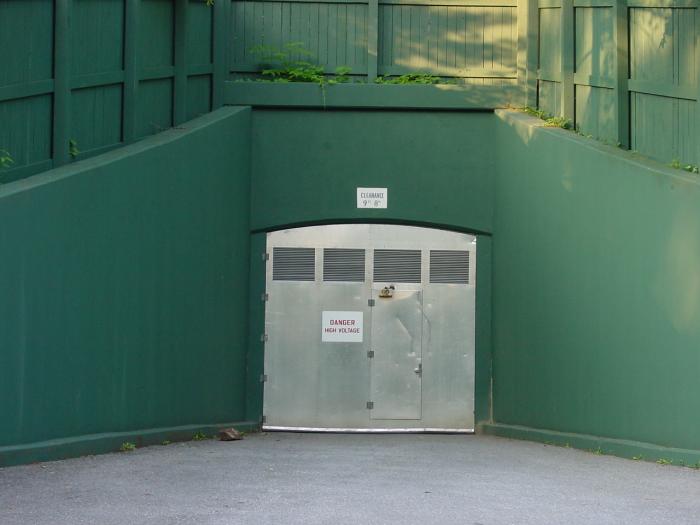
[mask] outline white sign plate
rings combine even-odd
[[[363,312],[359,311],[322,311],[322,342],[363,342]]]
[[[368,208],[385,209],[387,208],[388,194],[387,188],[357,188],[357,208]]]

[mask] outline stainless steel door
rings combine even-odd
[[[400,420],[421,420],[422,384],[422,295],[420,290],[404,289],[399,285],[375,283],[373,287],[374,306],[372,310],[372,348],[374,355],[371,364],[371,397],[373,405],[370,415],[371,419]],[[382,295],[382,289],[392,290]]]
[[[469,235],[417,227],[373,224],[350,224],[307,227],[268,233],[264,374],[263,429],[367,431],[471,431],[474,427],[474,356],[476,269],[476,238]]]

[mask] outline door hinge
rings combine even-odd
[[[268,376],[265,374],[261,374],[260,377],[260,382],[263,383],[267,381],[268,380]]]
[[[366,404],[366,408],[370,410],[372,410],[374,407],[374,402],[372,401],[368,401]]]
[[[268,334],[265,333],[261,335],[260,340],[263,343],[268,341]]]
[[[370,307],[374,307],[375,305],[375,299],[368,299],[368,306]]]
[[[268,261],[270,257],[269,253],[265,252],[263,253],[262,254],[262,260],[264,261]]]
[[[268,301],[269,299],[269,294],[267,293],[263,293],[261,296],[261,301],[264,302]]]
[[[374,358],[375,354],[376,353],[372,350],[368,350],[370,351],[367,351],[367,357],[370,358]]]

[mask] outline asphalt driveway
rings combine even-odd
[[[700,524],[700,470],[627,460],[533,443],[482,436],[435,435],[335,435],[267,433],[248,436],[241,442],[202,441],[146,448],[130,452],[0,469],[0,525],[220,524],[397,524],[608,524]]]

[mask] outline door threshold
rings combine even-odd
[[[262,431],[278,432],[339,433],[364,434],[411,434],[415,433],[434,434],[474,434],[474,429],[438,428],[354,428],[328,427],[295,427],[285,426],[263,425]]]

